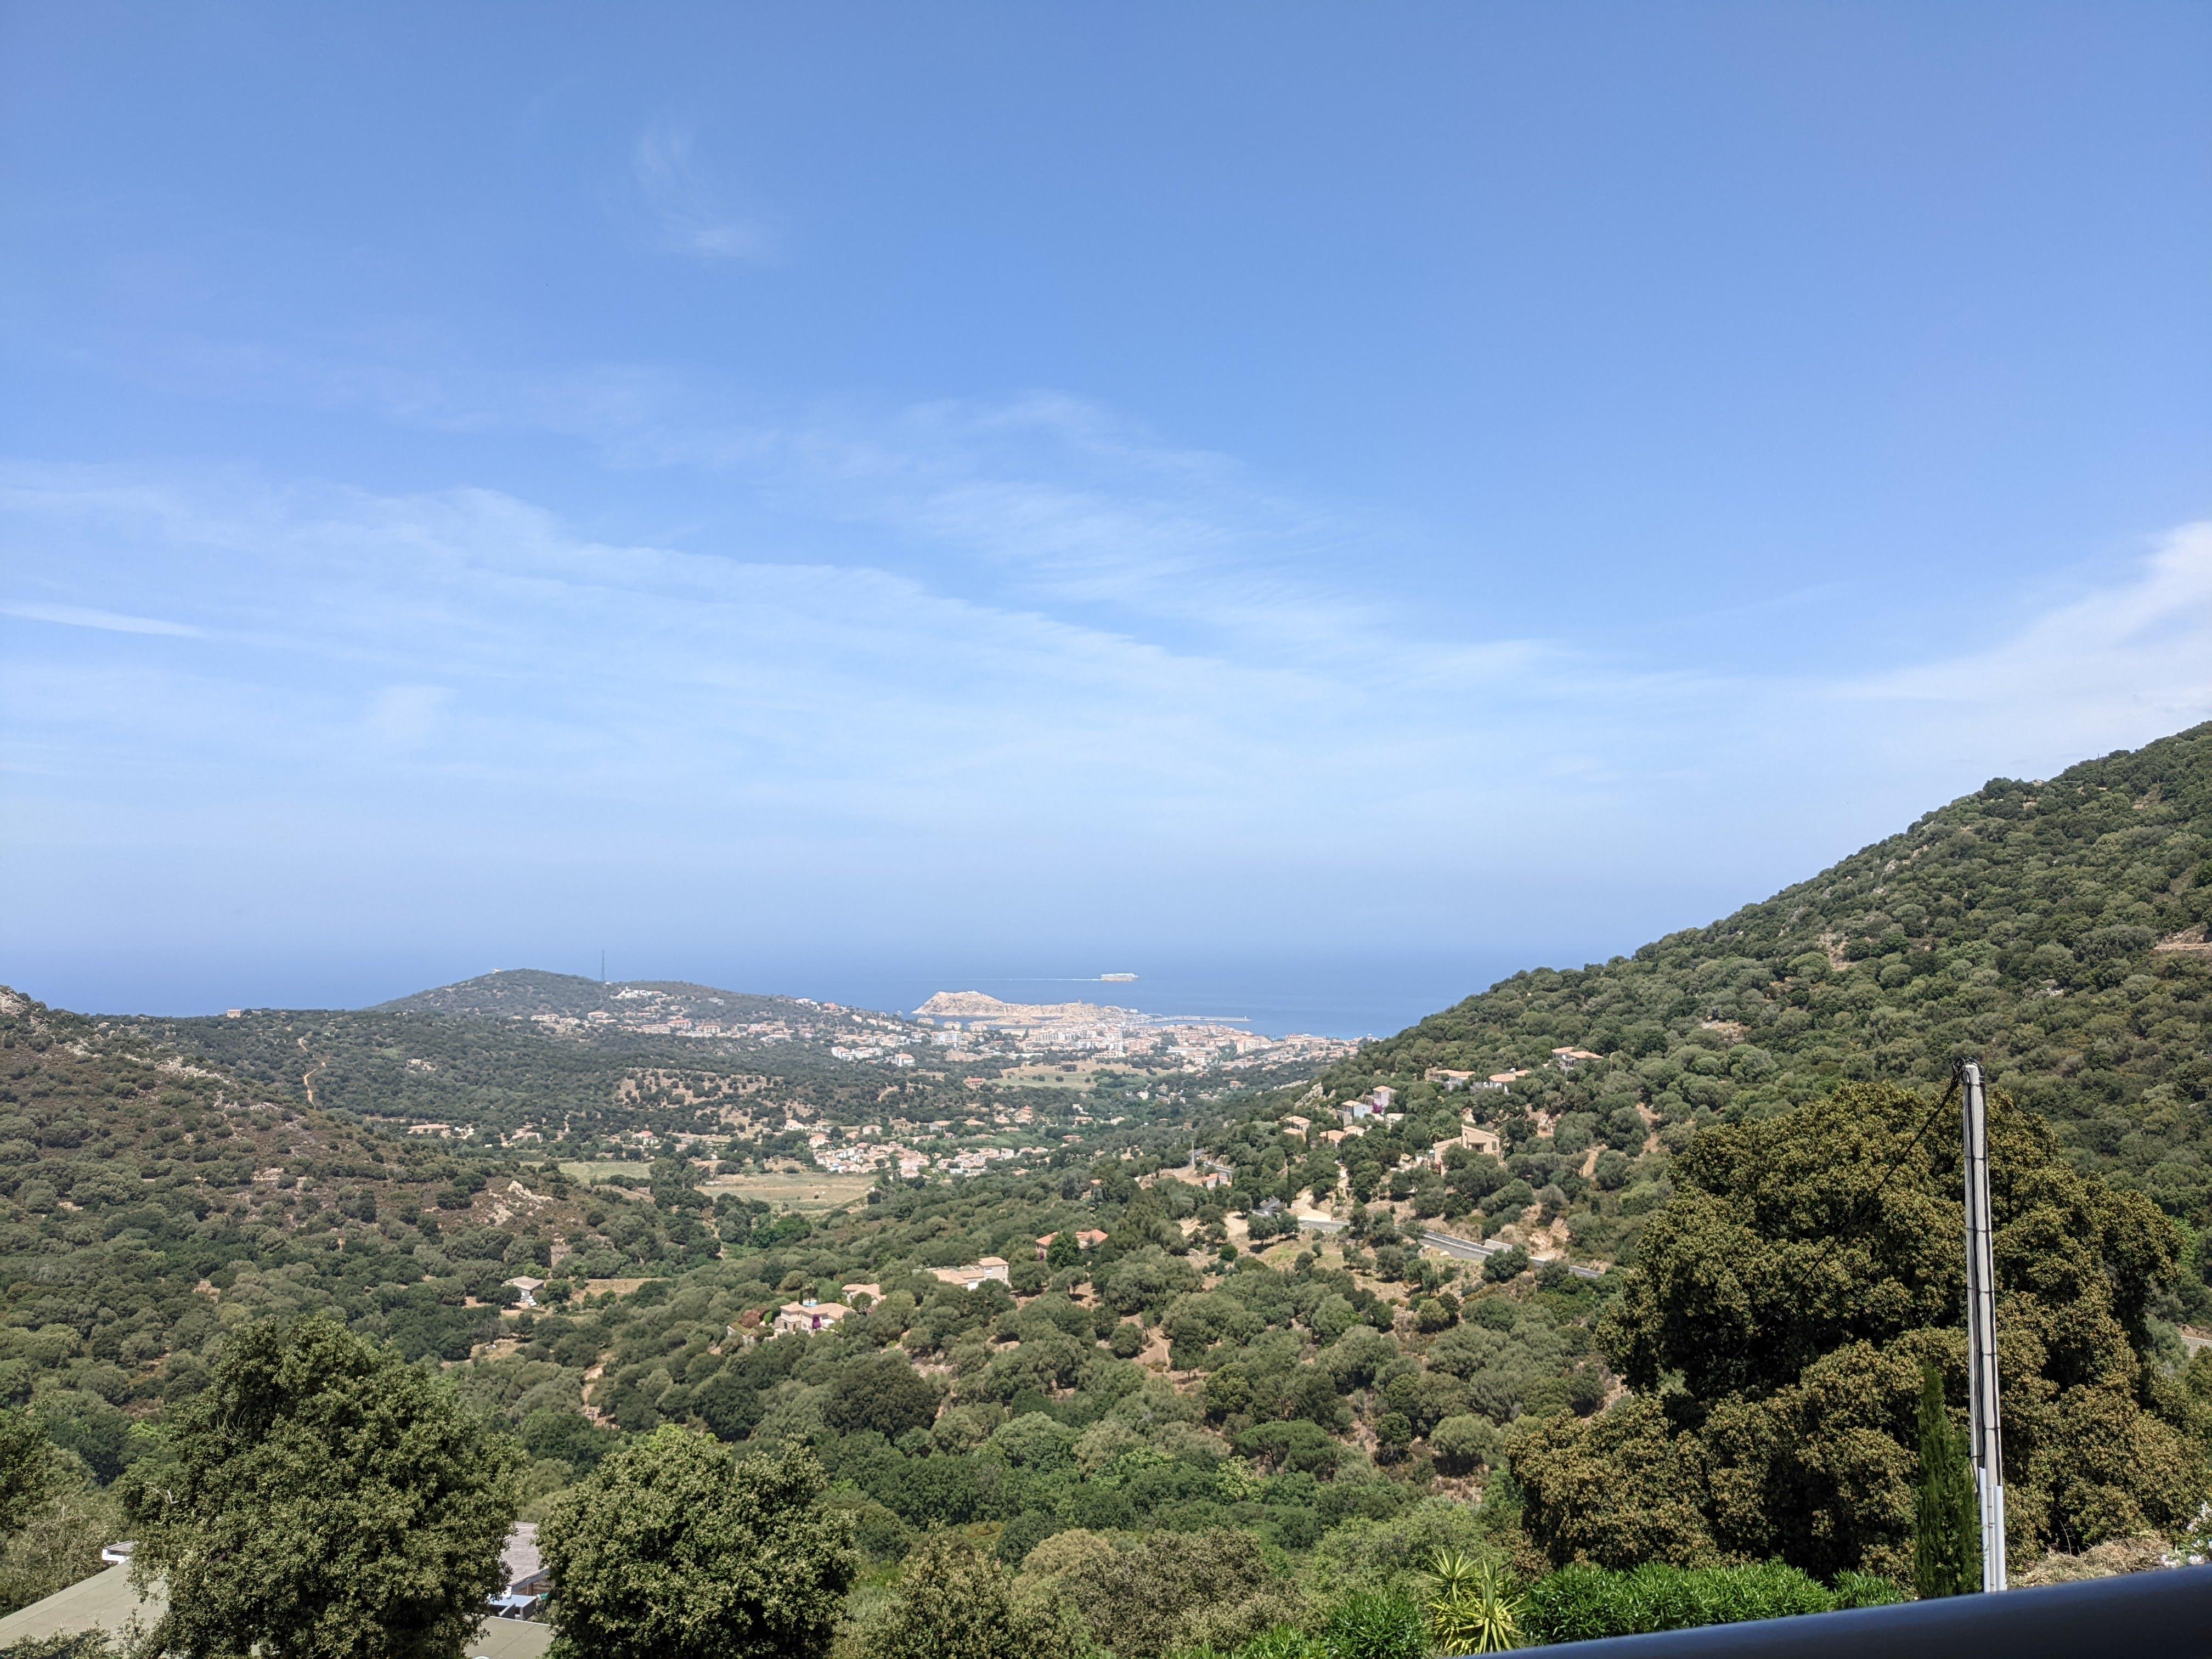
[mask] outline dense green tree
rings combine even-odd
[[[503,1587],[500,1553],[515,1515],[514,1447],[437,1378],[322,1316],[248,1326],[234,1335],[204,1391],[171,1413],[166,1454],[150,1475],[143,1463],[127,1474],[122,1492],[139,1534],[134,1576],[166,1585],[168,1606],[154,1634],[158,1647],[182,1659],[228,1659],[254,1652],[275,1659],[451,1659],[481,1623],[486,1598]]]
[[[1925,1365],[1916,1424],[1920,1469],[1915,1492],[1913,1583],[1917,1599],[1929,1600],[1978,1590],[1982,1567],[1978,1502],[1973,1473],[1960,1432],[1952,1422],[1945,1403],[1942,1375],[1935,1365]]]
[[[38,1423],[26,1413],[0,1410],[0,1540],[19,1530],[46,1497],[49,1484],[47,1438]]]
[[[1512,1455],[1531,1533],[1559,1560],[1698,1562],[1717,1554],[1780,1558],[1820,1577],[1863,1566],[1901,1577],[1910,1572],[1916,1407],[1923,1364],[1962,1374],[1964,1280],[1960,1154],[1949,1117],[1916,1140],[1933,1101],[1895,1088],[1854,1085],[1815,1106],[1700,1134],[1676,1161],[1677,1194],[1656,1217],[1603,1330],[1610,1358],[1637,1395],[1591,1422],[1558,1419],[1524,1437]],[[2150,1356],[2149,1307],[2175,1269],[2175,1230],[2147,1200],[2074,1170],[2039,1121],[1996,1096],[1990,1126],[1999,1352],[2005,1413],[2008,1517],[2016,1551],[2177,1528],[2195,1512],[2203,1487],[2203,1449],[2186,1431],[2186,1404]]]
[[[870,1430],[892,1439],[908,1430],[928,1427],[937,1415],[940,1399],[937,1387],[896,1352],[851,1362],[832,1384],[823,1407],[824,1420],[832,1427],[846,1433]]]
[[[860,1645],[864,1659],[1080,1659],[1090,1650],[1079,1624],[1055,1594],[1018,1600],[1006,1571],[955,1534],[935,1533],[908,1557],[892,1600],[862,1632]]]
[[[822,1468],[804,1447],[737,1460],[720,1441],[694,1431],[667,1425],[625,1446],[556,1502],[540,1532],[541,1547],[554,1583],[555,1659],[817,1659],[830,1650],[843,1595],[857,1571],[848,1516],[826,1505]]]
[[[46,1498],[0,1551],[0,1611],[11,1611],[31,1604],[102,1570],[101,1550],[126,1534],[117,1495],[100,1488],[73,1455],[51,1450],[52,1474]]]
[[[1430,1431],[1429,1442],[1440,1471],[1451,1475],[1464,1475],[1496,1459],[1498,1444],[1498,1431],[1487,1419],[1470,1413],[1443,1417]]]
[[[1030,1557],[1031,1570],[1066,1598],[1123,1659],[1152,1659],[1179,1650],[1209,1645],[1226,1650],[1298,1611],[1291,1588],[1277,1578],[1257,1538],[1224,1528],[1188,1533],[1152,1532],[1118,1549],[1092,1534],[1064,1533],[1038,1546]]]
[[[1484,1261],[1483,1273],[1486,1279],[1493,1283],[1506,1282],[1527,1272],[1532,1263],[1531,1255],[1526,1249],[1517,1245],[1492,1254]]]

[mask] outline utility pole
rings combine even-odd
[[[1985,1091],[1979,1063],[1969,1060],[1961,1066],[1967,1274],[1970,1427],[1979,1507],[1984,1591],[2002,1591],[2007,1588],[2004,1501],[1994,1308],[1994,1286]]]

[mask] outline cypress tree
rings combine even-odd
[[[1917,1415],[1921,1472],[1916,1495],[1914,1576],[1916,1595],[1922,1600],[1978,1591],[1981,1579],[1979,1518],[1974,1480],[1963,1436],[1954,1427],[1946,1407],[1941,1376],[1934,1364],[1923,1366],[1923,1384]]]

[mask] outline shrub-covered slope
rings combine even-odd
[[[1513,1096],[1532,1107],[1605,1112],[1642,1100],[1672,1123],[1737,1118],[1823,1095],[1839,1079],[1938,1082],[1960,1055],[1978,1054],[1997,1085],[2048,1119],[2079,1163],[2121,1176],[2197,1227],[2212,1222],[2212,724],[2075,767],[2045,782],[2000,779],[1771,898],[1598,966],[1524,972],[1364,1050],[1322,1079],[1336,1098],[1383,1079],[1416,1086],[1431,1067],[1486,1074],[1530,1067]],[[1564,1075],[1551,1057],[1563,1047],[1608,1056]]]
[[[1412,1517],[1443,1480],[1477,1478],[1515,1416],[1594,1410],[1607,1391],[1590,1330],[1603,1291],[1560,1274],[1492,1290],[1466,1304],[1443,1283],[1448,1263],[1401,1264],[1391,1276],[1333,1243],[1279,1240],[1267,1264],[1231,1249],[1219,1197],[1171,1179],[1140,1185],[1155,1161],[1066,1152],[1053,1172],[884,1188],[848,1212],[769,1219],[730,1197],[709,1202],[674,1163],[654,1165],[649,1199],[601,1186],[570,1190],[551,1170],[426,1144],[267,1094],[231,1071],[149,1042],[137,1029],[66,1015],[7,993],[0,1032],[0,1403],[25,1406],[102,1487],[155,1445],[148,1432],[166,1408],[200,1390],[228,1329],[306,1308],[332,1308],[357,1330],[453,1364],[458,1382],[516,1428],[531,1455],[533,1502],[569,1483],[627,1435],[678,1422],[752,1446],[805,1440],[843,1482],[871,1553],[887,1561],[933,1524],[994,1526],[1006,1561],[1052,1534],[1238,1528],[1255,1562],[1262,1546],[1332,1559],[1327,1537],[1352,1523]],[[819,1336],[754,1338],[788,1299],[840,1299],[853,1282],[860,1310]],[[965,1291],[925,1271],[993,1254],[1012,1261],[1011,1284]],[[1073,1261],[1037,1261],[1036,1237],[1091,1228],[1108,1238]],[[544,1311],[501,1314],[504,1279],[544,1277]]]
[[[591,1143],[646,1128],[662,1137],[719,1129],[718,1105],[738,1103],[765,1080],[750,1060],[682,1038],[621,1031],[586,1036],[545,1031],[525,1018],[490,1018],[464,1013],[373,1010],[255,1010],[231,1018],[143,1019],[131,1023],[148,1035],[232,1069],[274,1097],[313,1103],[362,1116],[441,1122],[500,1136],[532,1129],[555,1143],[564,1136]],[[811,1054],[781,1061],[775,1081],[787,1098],[840,1100]],[[846,1081],[845,1095],[864,1104],[884,1085],[873,1071]]]
[[[152,1401],[179,1382],[174,1358],[188,1356],[222,1325],[263,1309],[331,1306],[406,1352],[463,1358],[495,1326],[504,1279],[525,1273],[544,1277],[556,1252],[567,1272],[674,1271],[714,1258],[716,1218],[692,1194],[689,1207],[635,1202],[611,1188],[573,1194],[556,1174],[389,1135],[347,1117],[270,1098],[228,1071],[0,990],[0,1404],[60,1384],[114,1407]],[[179,1358],[191,1387],[197,1360]]]
[[[611,984],[579,976],[532,969],[507,969],[426,990],[378,1005],[375,1012],[448,1013],[512,1018],[548,1016],[582,1018],[594,1013],[623,1012],[627,1000],[648,993],[655,1007],[687,1018],[753,1021],[787,1018],[800,1013],[817,1019],[824,1016],[818,1006],[789,998],[743,994],[685,981],[637,981]]]
[[[1179,1056],[1160,1055],[1080,1081],[1042,1082],[1018,1053],[948,1054],[920,1028],[883,1013],[671,981],[600,982],[534,970],[504,970],[361,1010],[246,1009],[221,1018],[117,1017],[104,1023],[208,1060],[248,1079],[266,1096],[382,1120],[441,1123],[516,1142],[534,1136],[571,1159],[635,1149],[637,1131],[662,1139],[723,1133],[745,1122],[746,1155],[809,1157],[807,1133],[778,1133],[790,1114],[848,1127],[892,1120],[961,1121],[978,1110],[1029,1107],[1038,1119],[1062,1120],[1073,1114],[1184,1126],[1188,1118],[1178,1098],[1188,1090],[1206,1098],[1310,1077],[1305,1063],[1183,1079]]]

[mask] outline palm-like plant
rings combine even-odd
[[[1485,1565],[1476,1558],[1460,1552],[1439,1548],[1430,1553],[1424,1564],[1424,1570],[1434,1583],[1437,1595],[1455,1595],[1466,1593],[1474,1588]]]
[[[1490,1654],[1519,1647],[1523,1605],[1510,1591],[1510,1583],[1493,1564],[1455,1552],[1438,1551],[1430,1558],[1426,1569],[1435,1588],[1425,1606],[1432,1638],[1438,1650],[1449,1654]]]

